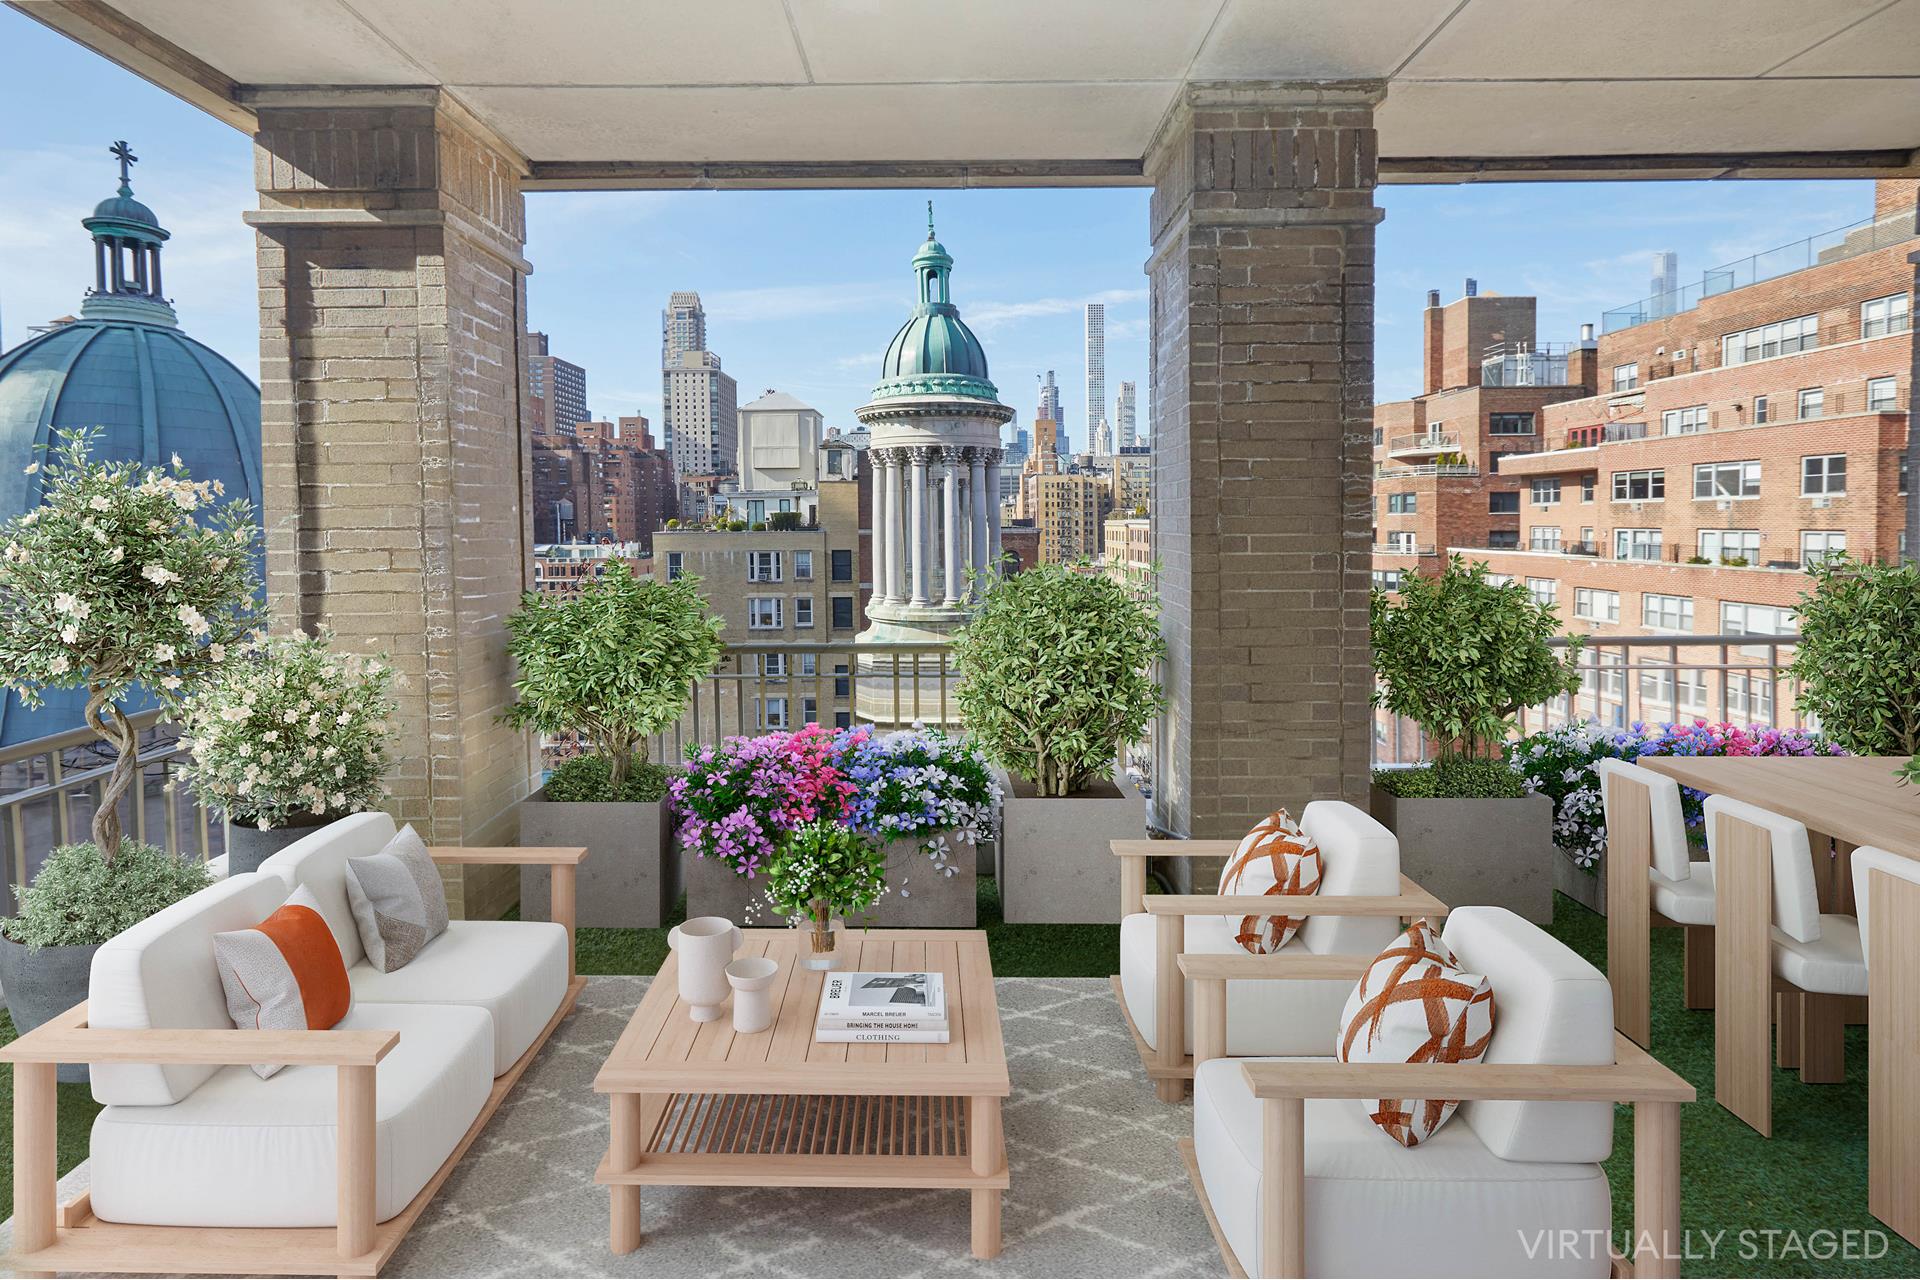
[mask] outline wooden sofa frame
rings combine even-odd
[[[1305,916],[1316,915],[1388,917],[1400,919],[1445,917],[1450,908],[1402,874],[1398,896],[1282,895],[1171,895],[1146,893],[1148,858],[1226,858],[1237,850],[1240,840],[1129,840],[1112,840],[1111,852],[1121,860],[1121,916],[1152,913],[1156,927],[1155,996],[1157,1048],[1148,1045],[1127,1006],[1119,974],[1110,979],[1121,1011],[1160,1102],[1179,1103],[1194,1069],[1194,1057],[1185,1051],[1186,989],[1177,972],[1177,962],[1185,947],[1185,923],[1187,916],[1232,914]]]
[[[1363,1064],[1332,1061],[1247,1062],[1240,1067],[1261,1106],[1263,1169],[1260,1249],[1272,1276],[1305,1276],[1305,1100],[1393,1097],[1441,1097],[1469,1100],[1599,1101],[1630,1104],[1634,1111],[1634,1258],[1614,1254],[1612,1272],[1615,1277],[1678,1277],[1684,1242],[1680,1218],[1680,1106],[1696,1098],[1695,1088],[1616,1029],[1613,1065],[1489,1064]],[[1372,956],[1185,955],[1178,957],[1179,968],[1195,984],[1196,1056],[1201,1063],[1224,1054],[1227,980],[1360,979]],[[1229,1274],[1241,1280],[1248,1274],[1225,1237],[1201,1179],[1192,1139],[1180,1143],[1189,1176]]]
[[[21,1277],[60,1272],[189,1275],[299,1275],[376,1276],[579,997],[585,981],[575,973],[576,873],[588,850],[570,847],[430,848],[435,863],[552,866],[552,919],[568,930],[568,985],[562,1004],[525,1053],[494,1082],[486,1103],[447,1159],[402,1211],[384,1223],[376,1222],[376,1067],[400,1040],[400,1032],[376,1030],[93,1029],[84,1002],[0,1049],[14,1071],[14,1237],[9,1263]],[[92,1214],[89,1192],[57,1207],[57,1063],[130,1063],[172,1065],[247,1065],[264,1059],[291,1064],[333,1066],[338,1074],[338,1214],[335,1228],[232,1228],[164,1227],[104,1222]]]

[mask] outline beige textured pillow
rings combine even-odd
[[[382,972],[394,972],[409,963],[431,940],[447,930],[449,919],[440,873],[410,823],[402,828],[379,853],[346,861],[346,883],[350,905],[363,946],[371,963]]]
[[[1223,895],[1307,895],[1316,894],[1322,880],[1323,865],[1317,843],[1300,828],[1286,809],[1279,809],[1254,827],[1242,841],[1223,869],[1218,892]],[[1240,945],[1252,954],[1271,954],[1283,948],[1306,922],[1304,917],[1246,915],[1224,917]]]
[[[1336,1056],[1341,1062],[1406,1063],[1455,1063],[1479,1061],[1490,1043],[1494,1024],[1494,996],[1486,976],[1463,971],[1430,922],[1419,919],[1372,961],[1349,997],[1343,1011]],[[1373,1099],[1369,1117],[1388,1135],[1408,1148],[1428,1139],[1453,1115],[1459,1100]]]

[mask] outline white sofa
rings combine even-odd
[[[1610,986],[1603,974],[1541,929],[1502,907],[1464,907],[1451,913],[1442,937],[1465,969],[1490,977],[1497,1006],[1493,1038],[1481,1064],[1384,1068],[1440,1074],[1451,1083],[1401,1097],[1466,1096],[1456,1116],[1425,1144],[1405,1149],[1378,1129],[1366,1115],[1369,1065],[1340,1064],[1329,1056],[1201,1061],[1195,1073],[1193,1168],[1224,1245],[1251,1276],[1607,1276],[1612,1197],[1601,1164],[1611,1153],[1614,1124],[1611,1097],[1661,1107],[1659,1131],[1639,1130],[1643,1161],[1677,1150],[1677,1103],[1693,1096],[1683,1082],[1614,1033]],[[1301,1165],[1275,1176],[1264,1164],[1265,1107],[1299,1106]],[[1613,1067],[1621,1051],[1624,1065],[1567,1090],[1574,1101],[1504,1101],[1501,1087],[1543,1088],[1536,1064]],[[1279,987],[1284,964],[1247,956],[1227,967],[1247,973],[1265,964]],[[1297,1220],[1281,1222],[1290,1202],[1300,1205]]]
[[[355,1004],[341,1029],[396,1031],[400,1038],[375,1071],[375,1219],[384,1222],[399,1214],[430,1181],[489,1105],[496,1078],[512,1069],[572,997],[569,930],[556,922],[455,922],[408,966],[393,974],[379,974],[366,960],[345,894],[345,859],[378,851],[395,832],[385,814],[362,814],[332,823],[275,855],[256,873],[229,878],[160,913],[102,946],[93,963],[86,1021],[91,1031],[233,1027],[213,957],[213,934],[247,927],[270,915],[299,884],[314,892],[348,966]],[[102,1061],[92,1071],[93,1097],[105,1106],[94,1124],[90,1159],[93,1215],[105,1222],[190,1227],[327,1227],[338,1222],[336,1069],[327,1065],[293,1065],[262,1081],[246,1065],[204,1066]]]

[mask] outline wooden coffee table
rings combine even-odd
[[[824,974],[799,967],[809,943],[806,934],[788,929],[746,930],[740,957],[765,955],[779,961],[773,1025],[758,1034],[736,1034],[728,1015],[705,1024],[692,1021],[678,995],[677,957],[669,956],[595,1080],[595,1090],[610,1097],[611,1143],[595,1177],[610,1190],[610,1248],[621,1255],[641,1245],[640,1188],[650,1185],[952,1188],[970,1190],[972,1256],[991,1259],[1001,1251],[1000,1196],[1008,1184],[1001,1111],[1010,1087],[986,938],[981,931],[917,930],[850,931],[840,935],[841,969],[848,971],[936,971],[945,975],[952,1037],[948,1045],[816,1043],[812,1035]]]

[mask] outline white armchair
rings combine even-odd
[[[1260,1276],[1607,1276],[1610,1272],[1611,1193],[1601,1164],[1612,1152],[1613,1102],[1635,1103],[1635,1239],[1643,1249],[1632,1275],[1676,1275],[1679,1250],[1679,1105],[1695,1098],[1692,1087],[1613,1029],[1611,991],[1603,974],[1542,930],[1502,907],[1464,907],[1449,917],[1443,938],[1465,968],[1490,977],[1497,1011],[1493,1038],[1483,1061],[1469,1064],[1346,1064],[1330,1057],[1236,1060],[1208,1056],[1231,1032],[1224,988],[1231,979],[1290,984],[1327,978],[1337,967],[1351,986],[1373,957],[1185,956],[1180,960],[1213,1027],[1203,1037],[1195,1075],[1194,1138],[1183,1145],[1195,1186],[1231,1272]],[[1369,1121],[1361,1098],[1460,1098],[1464,1103],[1450,1123],[1418,1147],[1403,1148]]]
[[[1278,954],[1293,956],[1375,956],[1399,931],[1401,918],[1445,915],[1447,907],[1401,874],[1398,843],[1393,833],[1360,809],[1343,801],[1314,801],[1301,812],[1300,825],[1321,849],[1322,877],[1318,893],[1304,896],[1145,893],[1148,857],[1225,858],[1235,853],[1239,840],[1114,841],[1113,852],[1122,859],[1121,971],[1112,982],[1149,1076],[1161,1101],[1179,1101],[1193,1072],[1194,1021],[1176,959],[1182,954],[1248,955],[1235,939],[1235,921],[1245,915],[1306,917],[1304,925]],[[1224,994],[1233,1012],[1224,1052],[1236,1056],[1319,1052],[1330,1044],[1351,980],[1230,984]]]

